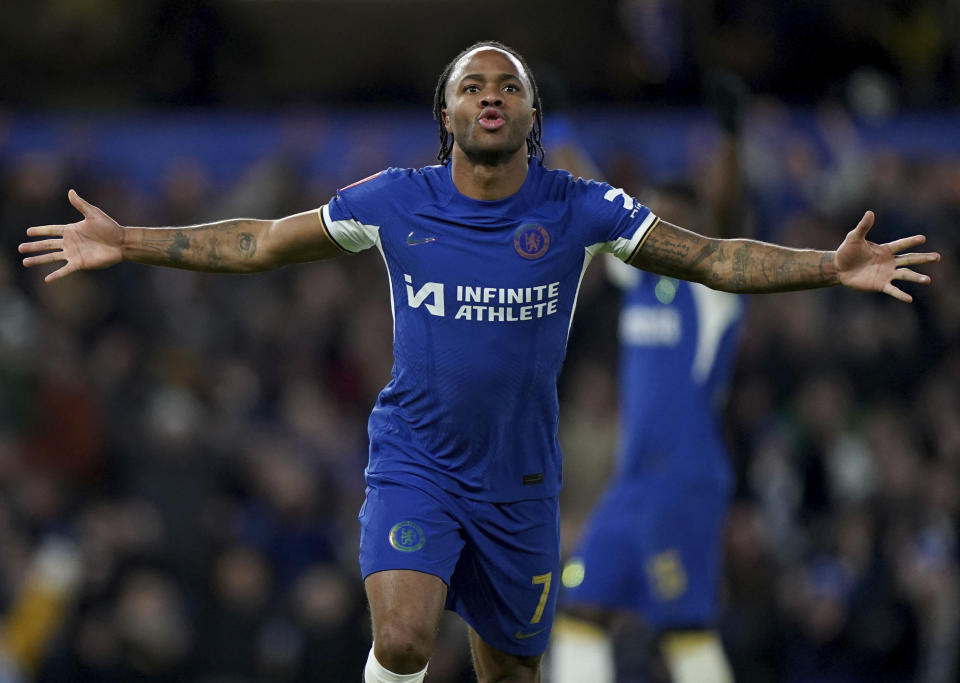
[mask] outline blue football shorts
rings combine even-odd
[[[627,484],[614,484],[593,512],[577,550],[565,564],[563,572],[564,590],[562,600],[564,606],[588,605],[614,610],[630,610],[640,614],[646,623],[656,630],[711,627],[717,620],[724,528],[729,502],[727,488],[711,482],[667,481],[657,479]]]
[[[546,649],[556,609],[559,584],[560,547],[558,502],[556,497],[495,504],[456,496],[424,479],[404,474],[402,480],[368,479],[365,501],[359,515],[361,530],[359,560],[363,578],[378,571],[404,569],[424,572],[441,578],[448,587],[446,608],[459,614],[487,644],[503,652],[519,656],[536,656]]]

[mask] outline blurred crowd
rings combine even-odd
[[[796,102],[809,102],[827,92],[845,92],[875,114],[902,106],[926,108],[960,104],[960,5],[954,0],[599,0],[586,3],[558,3],[551,0],[488,0],[482,13],[468,3],[439,0],[378,1],[322,0],[138,0],[36,0],[8,3],[0,30],[0,75],[4,101],[18,106],[103,108],[198,105],[271,107],[288,104],[367,103],[373,101],[410,104],[428,99],[442,64],[473,41],[494,37],[519,50],[535,69],[547,57],[565,73],[577,95],[591,101],[622,102],[650,99],[690,105],[699,103],[699,75],[720,66],[739,73],[755,92],[765,92]],[[435,31],[440,16],[451,30]]]
[[[380,169],[361,153],[350,158],[351,178],[306,177],[290,155],[266,156],[225,185],[212,182],[202,155],[157,169],[157,190],[143,190],[115,167],[106,169],[68,150],[4,155],[0,151],[0,681],[250,683],[262,681],[355,681],[368,651],[370,634],[356,560],[368,412],[390,373],[392,322],[383,263],[375,252],[250,276],[213,275],[124,264],[45,285],[40,272],[22,270],[15,250],[27,226],[75,220],[65,196],[68,186],[127,225],[181,225],[238,215],[274,217],[318,207],[341,185]],[[868,207],[877,213],[874,242],[924,232],[943,257],[930,288],[912,288],[915,304],[836,289],[753,297],[725,417],[739,485],[728,528],[722,632],[740,683],[885,682],[957,683],[960,642],[957,528],[960,502],[960,307],[953,298],[959,284],[960,158],[864,145],[852,120],[836,107],[816,112],[812,129],[796,129],[781,104],[756,102],[743,128],[742,150],[755,236],[796,246],[833,249]],[[609,470],[616,443],[616,293],[595,266],[584,281],[561,386],[561,441],[565,449],[564,544],[568,550]],[[444,623],[428,679],[437,683],[471,681],[464,627],[453,617]],[[604,154],[594,159],[611,182],[638,194],[657,174],[636,156]],[[711,150],[701,132],[691,132],[687,174],[699,183]]]
[[[960,309],[952,295],[958,279],[956,222],[960,215],[960,159],[899,154],[883,148],[863,149],[849,121],[838,110],[824,110],[817,121],[831,161],[824,165],[804,140],[776,133],[775,118],[756,120],[748,132],[747,169],[760,215],[776,239],[794,245],[827,247],[869,207],[879,216],[870,238],[878,242],[922,232],[944,257],[929,291],[917,292],[914,306],[842,290],[753,298],[749,320],[743,335],[727,420],[739,481],[739,498],[728,529],[726,639],[738,666],[754,680],[819,681],[957,681],[958,672],[957,520],[960,466],[960,348],[957,344]]]

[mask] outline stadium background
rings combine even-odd
[[[876,241],[923,231],[945,258],[911,307],[883,297],[832,290],[752,298],[726,421],[739,481],[728,532],[723,631],[739,682],[957,681],[960,644],[957,550],[960,384],[957,221],[960,216],[960,5],[946,0],[846,2],[610,0],[589,3],[336,0],[242,0],[204,1],[46,0],[6,5],[0,29],[0,644],[2,681],[354,681],[370,638],[355,559],[367,412],[389,374],[391,322],[382,263],[369,254],[253,276],[215,276],[126,265],[44,286],[41,273],[20,269],[15,249],[28,225],[74,220],[64,194],[70,186],[125,224],[185,224],[235,215],[272,217],[316,207],[343,185],[384,167],[431,164],[436,130],[429,114],[435,80],[445,62],[473,40],[495,37],[521,50],[542,80],[557,83],[545,105],[548,164],[552,121],[578,138],[612,182],[637,192],[647,183],[685,175],[698,182],[718,131],[702,95],[705,76],[719,66],[740,74],[752,91],[742,130],[743,161],[759,237],[831,249],[867,207],[877,212]],[[565,538],[569,544],[608,472],[615,439],[615,295],[596,268],[584,283],[562,383],[561,438],[566,451]],[[446,622],[431,667],[430,681],[467,681],[463,627]]]

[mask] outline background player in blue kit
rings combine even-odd
[[[923,242],[921,235],[878,246],[863,239],[874,221],[869,212],[835,252],[789,249],[757,242],[713,240],[665,223],[621,190],[545,168],[539,161],[541,115],[534,77],[516,53],[494,42],[469,47],[445,68],[438,85],[435,111],[440,123],[441,165],[420,169],[390,169],[344,189],[320,209],[273,220],[238,219],[183,228],[124,228],[70,191],[70,201],[84,216],[78,223],[29,228],[28,236],[42,238],[20,246],[28,266],[67,261],[46,278],[53,281],[79,269],[105,268],[122,260],[219,272],[250,272],[377,247],[388,269],[394,324],[394,369],[371,414],[367,498],[362,510],[360,562],[372,615],[374,641],[363,678],[369,683],[423,681],[443,607],[455,610],[469,623],[474,663],[481,681],[537,681],[556,605],[559,546],[557,495],[561,480],[556,387],[581,277],[594,254],[609,252],[643,269],[734,291],[781,291],[839,284],[911,300],[893,281],[928,282],[929,278],[906,267],[938,260],[938,254],[899,254]]]
[[[620,440],[617,467],[562,575],[561,612],[551,646],[551,683],[613,683],[617,661],[611,635],[620,616],[638,616],[657,642],[659,653],[642,658],[649,677],[658,677],[651,660],[661,659],[674,683],[727,683],[733,679],[717,633],[723,532],[733,476],[719,418],[733,366],[737,336],[745,315],[745,301],[739,295],[711,290],[700,284],[642,273],[610,258],[609,277],[624,290],[619,323]],[[707,101],[716,112],[721,133],[702,192],[690,182],[666,182],[644,196],[645,202],[663,218],[679,224],[705,225],[705,233],[725,237],[744,234],[748,220],[743,194],[738,135],[745,90],[731,75],[715,74]],[[622,646],[645,651],[645,639],[629,628],[631,639]]]
[[[612,266],[625,292],[619,327],[620,345],[621,442],[618,463],[608,488],[591,517],[578,549],[564,567],[561,600],[565,614],[555,630],[552,648],[552,683],[586,680],[582,673],[589,670],[595,683],[613,682],[614,658],[608,633],[616,616],[623,611],[636,612],[657,635],[664,662],[676,683],[731,681],[730,671],[716,633],[723,529],[733,479],[717,415],[732,366],[737,334],[746,308],[741,297],[680,280],[655,276]],[[659,187],[647,201],[666,215],[679,218],[694,211],[698,204],[692,188],[676,184]]]

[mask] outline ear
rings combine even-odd
[[[531,113],[530,126],[528,130],[528,133],[532,131],[535,123],[536,119],[537,110],[532,108]]]
[[[450,119],[446,109],[441,109],[442,121],[444,127],[448,133],[452,133]]]

